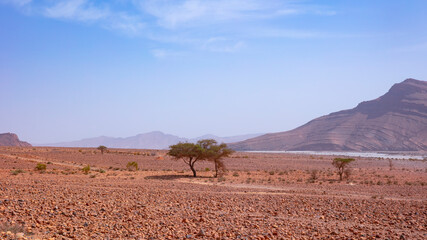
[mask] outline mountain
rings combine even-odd
[[[119,138],[109,137],[104,136],[92,138],[83,139],[78,141],[66,142],[47,144],[43,144],[43,146],[68,147],[97,147],[103,145],[112,148],[133,148],[156,149],[164,149],[171,145],[172,145],[181,141],[186,141],[186,139],[182,138],[172,135],[163,133],[158,131],[150,132],[149,133],[139,134],[135,136],[123,138]]]
[[[219,143],[231,143],[241,141],[263,135],[264,134],[250,134],[242,135],[227,137],[219,137],[211,134],[207,134],[196,138],[190,139],[189,142],[197,142],[198,140],[205,139],[213,139],[217,141]]]
[[[124,138],[105,137],[105,136],[93,138],[84,139],[77,141],[57,143],[47,144],[43,144],[39,146],[73,147],[97,147],[103,145],[112,148],[128,148],[151,149],[167,149],[171,145],[175,144],[179,142],[196,142],[201,139],[206,139],[208,138],[217,140],[220,144],[221,142],[227,143],[246,140],[246,139],[254,137],[261,135],[262,134],[251,134],[239,136],[227,137],[220,137],[213,135],[206,135],[196,138],[191,139],[183,138],[169,134],[165,134],[159,131],[152,132],[146,133],[130,137]]]
[[[360,103],[353,109],[336,112],[313,120],[300,127],[290,131],[267,134],[229,145],[234,149],[242,151],[259,150],[269,151],[274,150],[283,150],[294,151],[299,150],[328,151],[427,151],[427,82],[413,79],[407,79],[402,82],[394,85],[386,94],[374,100]]]
[[[30,144],[26,142],[20,141],[17,135],[13,133],[2,133],[4,134],[0,134],[0,146],[14,146],[27,147],[31,147],[31,144]]]

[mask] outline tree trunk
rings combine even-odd
[[[215,178],[218,177],[218,165],[217,161],[213,162],[215,163],[215,177],[214,175]]]
[[[193,165],[190,164],[191,171],[193,172],[193,177],[196,177],[196,170],[195,170]]]

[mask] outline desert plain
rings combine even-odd
[[[351,165],[352,170],[348,179],[340,181],[331,163],[335,156],[322,156],[282,153],[256,153],[238,152],[223,160],[228,170],[222,177],[214,178],[213,164],[209,162],[196,162],[198,176],[194,179],[188,166],[181,160],[174,160],[166,155],[166,150],[110,149],[103,154],[95,148],[0,147],[0,239],[427,239],[427,162],[423,160],[393,160],[373,158],[357,158]],[[129,161],[138,163],[139,171],[130,171],[125,167]],[[46,164],[46,170],[34,169],[38,163]],[[90,165],[90,171],[86,173],[81,169]]]

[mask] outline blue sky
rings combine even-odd
[[[185,137],[194,137],[209,133],[221,136],[286,131],[299,126],[314,118],[336,111],[355,107],[359,102],[373,99],[383,94],[394,84],[410,77],[427,81],[427,1],[371,1],[332,1],[222,0],[215,1],[187,0],[140,1],[134,0],[95,1],[83,0],[32,1],[28,0],[0,0],[0,126],[0,132],[15,132],[24,140],[34,143],[59,142],[103,135],[121,137],[157,130]]]

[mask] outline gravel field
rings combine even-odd
[[[190,177],[191,173],[183,162],[173,160],[166,156],[165,151],[151,150],[111,149],[103,155],[95,149],[83,148],[56,148],[38,147],[32,148],[0,147],[0,233],[0,239],[427,239],[427,165],[425,161],[403,160],[390,161],[383,159],[357,158],[352,167],[352,173],[349,179],[340,182],[331,162],[334,156],[318,156],[272,153],[236,153],[225,160],[228,171],[223,177],[213,178],[212,164],[207,162],[197,162],[198,178]],[[126,164],[134,160],[140,167],[140,171],[126,171]],[[44,163],[48,168],[44,171],[35,170],[36,163]],[[86,174],[80,169],[88,164],[92,170]]]

